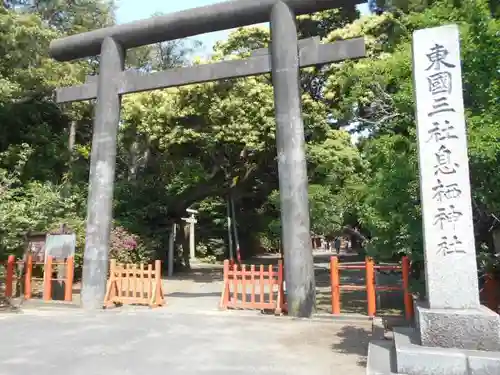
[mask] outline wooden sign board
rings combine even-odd
[[[73,232],[73,234],[49,234],[46,236],[45,249],[45,256],[51,256],[55,259],[63,259],[73,257],[75,253],[76,243],[76,236]]]

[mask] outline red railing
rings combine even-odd
[[[31,297],[32,264],[32,257],[28,257],[26,262],[20,260],[16,260],[15,255],[9,255],[7,261],[5,265],[5,274],[4,281],[5,289],[4,291],[5,297],[9,298],[13,297],[14,293],[14,286],[18,284],[19,280],[18,271],[21,266],[25,266],[24,273],[24,289],[22,292],[27,300]]]
[[[72,302],[72,297],[74,273],[74,264],[73,257],[70,257],[65,260],[61,261],[54,261],[53,256],[48,256],[45,263],[44,268],[44,287],[43,298],[46,302],[52,300],[52,281],[59,281],[64,282],[64,301],[68,302]],[[54,278],[53,275],[54,272],[53,267],[55,265],[64,265],[66,273],[64,278]]]
[[[265,266],[261,264],[257,269],[256,265],[231,265],[227,259],[224,263],[224,281],[223,292],[221,298],[221,308],[271,310],[278,314],[284,309],[285,305],[284,297],[283,274],[283,264],[281,260],[278,261],[278,265],[276,271],[272,265]]]
[[[408,257],[403,257],[401,265],[376,265],[372,259],[367,257],[364,263],[355,265],[351,264],[340,264],[336,256],[332,256],[330,262],[331,292],[332,314],[336,315],[340,314],[340,298],[341,290],[354,291],[366,291],[367,299],[367,310],[368,316],[372,317],[376,315],[377,306],[376,305],[376,291],[403,291],[404,296],[405,316],[409,321],[413,316],[413,302],[409,288],[409,272],[410,270]],[[400,271],[402,274],[402,286],[377,286],[375,280],[375,274],[376,270],[387,270]],[[362,270],[365,269],[365,277],[366,281],[365,285],[341,285],[340,280],[340,270]]]

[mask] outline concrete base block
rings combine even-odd
[[[429,347],[454,348],[461,349],[489,351],[500,351],[500,316],[486,307],[482,306],[477,309],[430,309],[420,301],[416,307],[416,321],[420,336],[421,345]]]
[[[381,340],[372,340],[369,345],[368,350],[368,358],[366,371],[366,375],[396,375],[396,368],[393,344],[393,342],[388,340],[383,339]]]
[[[416,375],[487,375],[500,374],[500,352],[482,351],[447,348],[420,346],[418,340],[418,332],[410,328],[406,328],[396,327],[394,331],[394,342],[397,374]]]

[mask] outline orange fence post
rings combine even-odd
[[[367,303],[367,311],[369,317],[374,317],[376,313],[376,300],[375,279],[375,275],[374,262],[370,257],[366,257],[365,261],[366,269],[366,281]]]
[[[69,257],[67,258],[66,267],[66,276],[65,291],[65,295],[64,300],[68,302],[72,301],[73,288],[74,270],[74,259],[73,257]]]
[[[229,297],[230,292],[229,283],[229,279],[230,261],[228,260],[224,260],[223,277],[224,283],[224,287],[223,294],[221,300],[221,305],[220,307],[226,309],[229,302]]]
[[[163,297],[164,299],[162,284],[161,272],[162,268],[161,264],[161,260],[155,260],[155,274],[156,290],[154,298],[154,302],[153,306],[159,306],[163,305],[164,302]],[[136,284],[137,278],[135,274],[134,280],[135,279],[134,283]],[[136,288],[134,288],[134,295],[136,298]]]
[[[497,283],[495,279],[490,274],[486,274],[488,275],[485,275],[485,280],[484,289],[486,300],[486,306],[490,309],[495,312],[498,312],[498,308],[497,289]]]
[[[46,302],[52,299],[51,291],[52,274],[53,266],[52,268],[53,260],[52,256],[47,256],[46,263],[45,261],[44,268],[44,283],[43,298]]]
[[[25,267],[25,287],[24,285],[25,290],[24,291],[25,299],[30,299],[32,294],[31,281],[32,277],[33,259],[31,254],[27,256]]]
[[[251,281],[251,304],[255,304],[256,303],[256,299],[255,295],[256,291],[255,282],[256,281],[255,276],[256,273],[254,264],[253,263],[250,267]]]
[[[280,260],[278,260],[278,282],[279,304],[278,308],[282,310],[283,310],[285,304],[284,287],[284,273],[283,262],[280,258]]]
[[[119,287],[116,274],[116,260],[111,258],[110,263],[109,274],[109,278],[107,282],[106,291],[103,304],[104,307],[108,307],[112,305],[115,299],[120,296],[121,283]],[[149,280],[150,274],[148,274],[148,280]],[[149,281],[148,283],[149,286]]]
[[[117,278],[117,296],[118,300],[129,295],[128,294],[126,287],[128,288],[127,273],[127,264],[117,264],[115,261],[114,267],[114,271]],[[153,268],[152,264],[148,264],[148,272],[147,270],[148,278],[148,288],[147,295],[149,299],[152,295],[153,291],[153,285],[151,281],[153,277]]]
[[[405,255],[402,259],[402,274],[403,288],[404,296],[405,316],[407,320],[411,320],[413,317],[413,300],[410,292],[409,285],[410,263],[409,258]]]
[[[330,268],[331,288],[332,314],[336,315],[340,314],[340,279],[339,274],[338,259],[336,256],[332,256],[330,260]]]
[[[259,303],[261,304],[265,303],[265,290],[264,265],[261,264],[259,268],[259,288],[260,286],[259,293],[260,291]],[[236,277],[235,275],[232,277]],[[234,287],[236,288],[236,284]],[[236,294],[235,297],[233,298],[236,298]]]
[[[272,306],[274,303],[273,287],[274,283],[274,275],[273,266],[270,264],[268,267],[268,276],[267,283],[269,287],[269,302]],[[242,299],[244,298],[243,296]]]
[[[231,270],[230,270],[232,278],[233,291],[232,300],[236,303],[238,300],[238,277],[240,274],[240,272],[238,272],[238,263],[234,264]]]
[[[246,298],[247,294],[246,293],[247,289],[246,282],[246,266],[247,265],[243,264],[241,266],[241,277],[242,283],[241,281],[242,287],[242,303],[245,304],[246,302]]]
[[[8,298],[12,297],[13,291],[14,272],[15,262],[15,256],[13,255],[9,255],[7,262],[6,277],[5,296]]]

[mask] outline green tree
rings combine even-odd
[[[115,21],[114,13],[115,5],[113,0],[8,0],[3,2],[7,8],[14,9],[20,12],[27,12],[37,14],[44,22],[47,26],[52,27],[64,33],[70,34],[74,34],[91,30],[112,25]]]
[[[329,35],[328,40],[364,35],[368,45],[369,58],[339,65],[343,68],[330,72],[326,85],[325,96],[331,105],[332,114],[340,123],[368,134],[359,144],[360,151],[367,168],[360,175],[366,186],[361,190],[362,202],[355,210],[365,234],[370,238],[369,247],[373,254],[387,259],[402,253],[411,254],[417,266],[422,266],[422,233],[416,152],[415,123],[411,60],[411,35],[414,30],[451,23],[460,24],[463,64],[464,97],[468,127],[470,166],[476,236],[479,250],[494,253],[491,230],[498,212],[498,196],[493,189],[497,184],[497,176],[486,172],[486,168],[493,168],[499,157],[497,144],[494,140],[499,131],[496,119],[498,113],[499,52],[495,41],[498,37],[499,21],[493,17],[487,2],[479,1],[456,3],[446,0],[433,2],[426,10],[415,9],[404,13],[400,12],[388,13],[359,20]]]

